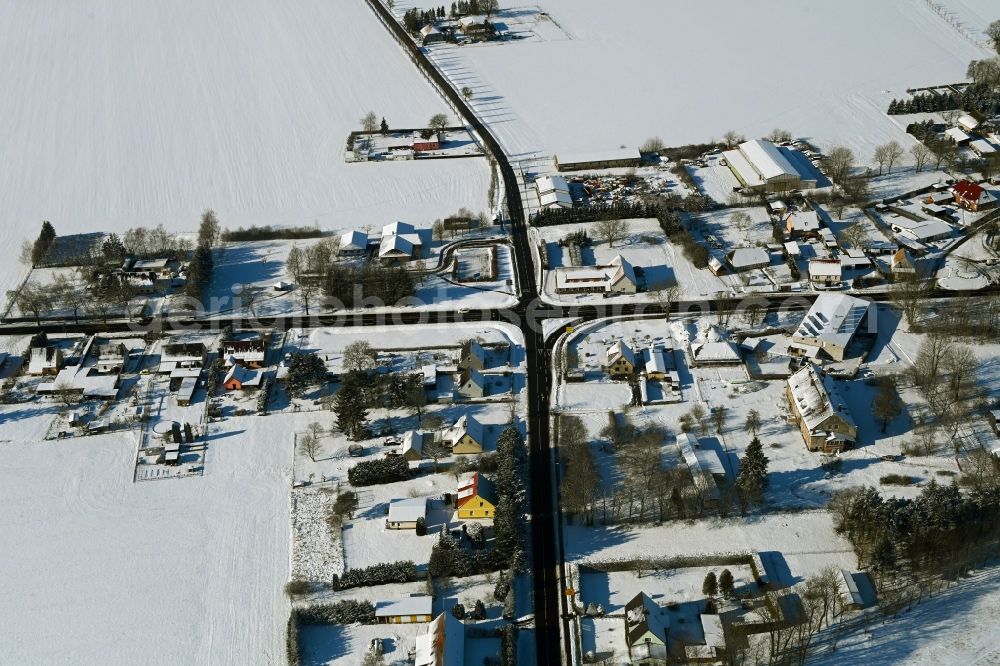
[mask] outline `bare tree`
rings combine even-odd
[[[723,141],[727,147],[732,148],[745,141],[745,137],[732,130],[728,130],[723,136]]]
[[[879,165],[879,175],[883,174],[883,168],[887,168],[887,172],[891,174],[893,166],[903,155],[903,150],[899,143],[895,141],[891,141],[887,143],[877,147],[874,153],[874,159]]]
[[[299,449],[302,454],[308,456],[312,462],[316,462],[316,456],[321,452],[321,446],[319,440],[311,433],[306,433],[299,437]]]
[[[737,230],[744,241],[745,239],[745,232],[753,223],[752,217],[744,211],[738,211],[729,217],[729,221]]]
[[[480,0],[479,6],[482,12],[488,17],[490,17],[499,10],[499,4],[498,0]]]
[[[474,95],[472,88],[468,86],[464,86],[461,90],[463,97],[466,101],[470,101]]]
[[[921,172],[926,165],[930,157],[930,149],[925,145],[921,143],[918,143],[911,148],[910,153],[915,165],[917,172]]]
[[[432,116],[428,124],[429,129],[440,131],[447,127],[448,121],[448,116],[442,113],[439,113]]]
[[[374,362],[376,354],[370,344],[365,340],[357,340],[345,346],[343,352],[343,365],[345,369],[349,371],[355,370],[366,370],[374,367]]]
[[[360,120],[363,131],[370,133],[376,132],[379,128],[379,120],[374,111],[370,111]]]
[[[838,146],[831,149],[823,162],[827,174],[833,182],[835,186],[842,186],[844,182],[850,174],[854,167],[855,158],[853,152],[847,148],[842,146]]]
[[[988,25],[984,32],[993,44],[995,50],[1000,54],[1000,20],[995,20]]]
[[[659,136],[648,138],[642,145],[640,148],[640,152],[645,153],[655,153],[657,154],[664,149],[664,142]]]
[[[679,300],[683,292],[679,284],[675,283],[655,290],[654,294],[663,311],[665,319],[669,319],[672,305]]]
[[[40,287],[37,283],[28,281],[20,289],[7,292],[8,299],[12,300],[19,310],[23,313],[29,313],[33,315],[36,325],[40,325],[40,317],[42,313],[52,310],[52,302],[50,297],[46,290]]]
[[[869,237],[870,229],[865,217],[861,217],[840,231],[840,236],[843,241],[849,244],[852,249],[861,249]]]
[[[613,247],[616,242],[625,238],[629,231],[629,226],[627,222],[623,220],[613,219],[608,220],[602,220],[597,223],[597,232],[604,240],[608,242],[609,247]]]
[[[773,143],[782,143],[791,141],[793,137],[790,131],[784,129],[776,128],[765,138]]]
[[[719,406],[713,407],[711,411],[711,419],[717,433],[721,434],[724,428],[726,423],[728,410],[726,406],[720,404]]]
[[[748,413],[744,425],[744,430],[751,433],[753,437],[756,437],[761,425],[761,420],[759,412],[755,409],[751,409]]]
[[[913,276],[903,276],[891,285],[890,293],[894,302],[904,315],[908,325],[911,329],[917,326],[918,321],[922,308],[922,299],[924,295],[924,288],[921,282]]]

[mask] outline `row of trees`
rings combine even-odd
[[[1000,76],[1000,61],[995,58],[981,61],[972,61],[967,75],[978,82],[968,86],[960,92],[926,92],[914,94],[910,98],[901,100],[892,100],[887,111],[889,115],[938,112],[962,109],[979,112],[988,115],[993,115],[1000,111],[1000,96],[996,89],[1000,82],[996,77]]]

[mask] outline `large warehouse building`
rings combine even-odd
[[[736,150],[725,151],[724,156],[729,167],[740,183],[741,187],[768,192],[782,192],[800,189],[816,188],[816,179],[804,178],[777,146],[766,140],[752,140],[741,144]]]

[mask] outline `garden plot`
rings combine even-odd
[[[588,223],[533,228],[533,233],[547,253],[549,270],[545,272],[543,296],[547,302],[563,305],[573,305],[596,301],[607,304],[645,302],[658,303],[656,291],[675,284],[679,285],[683,298],[707,297],[728,289],[727,284],[706,270],[696,268],[683,254],[680,248],[676,247],[665,238],[657,219],[627,220],[628,228],[627,237],[613,246],[597,237],[597,225]],[[647,291],[629,295],[616,295],[604,299],[600,294],[561,294],[556,291],[554,269],[575,265],[566,249],[558,242],[570,234],[585,230],[592,239],[592,244],[581,248],[582,265],[606,265],[620,255],[643,273],[639,285]]]
[[[0,86],[0,113],[6,120],[2,133],[6,156],[0,170],[0,190],[8,204],[0,218],[0,236],[11,249],[36,237],[41,220],[51,220],[58,234],[115,230],[161,223],[171,232],[196,231],[201,212],[213,207],[224,226],[319,224],[323,228],[370,224],[379,226],[400,218],[428,224],[464,206],[474,211],[486,209],[489,170],[485,160],[471,159],[350,165],[343,162],[345,139],[370,109],[396,127],[419,127],[448,106],[420,74],[366,3],[308,0],[293,7],[261,1],[204,3],[151,0],[138,12],[90,1],[53,8],[36,5],[0,9],[0,24],[6,26],[0,56],[13,65]],[[14,260],[0,266],[0,292],[13,287],[28,272]],[[345,25],[353,26],[347,34],[329,39]],[[62,44],[56,55],[46,45]]]

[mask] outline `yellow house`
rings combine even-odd
[[[442,436],[443,441],[451,448],[453,454],[478,454],[483,452],[484,428],[473,416],[463,415],[452,427],[445,430]]]
[[[494,487],[491,481],[477,472],[475,472],[459,484],[457,491],[458,519],[471,519],[494,518],[496,511],[496,499]]]
[[[384,601],[377,601],[375,605],[376,623],[401,624],[420,623],[429,622],[433,619],[432,610],[432,597],[424,595],[415,594],[410,596]]]

